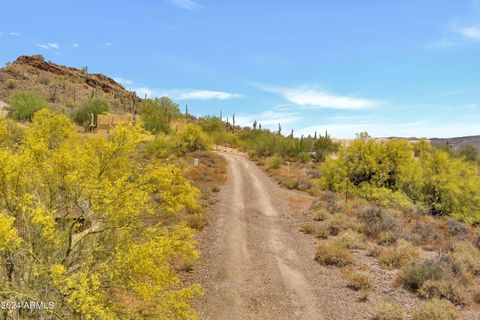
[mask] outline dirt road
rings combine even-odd
[[[314,260],[314,240],[298,231],[298,218],[310,205],[312,198],[298,192],[282,189],[253,163],[241,155],[225,152],[221,154],[228,160],[229,166],[228,173],[229,179],[219,195],[220,200],[213,209],[211,222],[200,242],[203,257],[195,273],[205,292],[205,296],[198,306],[201,319],[364,319],[361,305],[353,306],[355,299],[351,292],[342,285],[338,271],[321,268]]]

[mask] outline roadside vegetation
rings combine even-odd
[[[212,151],[217,146],[229,146],[245,152],[283,186],[308,192],[315,197],[309,216],[298,228],[316,240],[315,257],[319,267],[339,268],[345,276],[345,286],[355,291],[361,302],[371,301],[385,281],[381,272],[393,275],[387,285],[401,296],[413,298],[418,303],[405,309],[400,298],[374,302],[379,305],[372,312],[372,319],[405,319],[407,315],[416,319],[457,319],[460,311],[478,308],[480,301],[480,184],[477,154],[468,146],[454,152],[433,146],[425,140],[414,143],[399,139],[378,141],[363,133],[348,144],[340,145],[328,136],[296,137],[261,128],[255,121],[251,127],[241,128],[218,117],[193,117],[168,98],[143,99],[137,108],[143,120],[139,125],[119,125],[107,138],[76,133],[73,122],[88,129],[92,112],[94,116],[110,111],[109,103],[97,97],[88,99],[66,117],[49,111],[47,100],[28,91],[14,94],[10,101],[10,119],[0,118],[0,247],[3,284],[0,293],[7,301],[27,296],[64,305],[57,316],[68,318],[117,319],[144,317],[147,311],[149,318],[196,318],[190,302],[202,294],[199,286],[183,284],[181,273],[192,269],[199,254],[194,241],[194,232],[208,225],[207,208],[226,179],[226,160]],[[30,311],[24,317],[36,317],[35,311]]]
[[[5,118],[0,118],[0,250],[2,287],[0,293],[4,301],[22,301],[26,299],[53,302],[57,307],[50,310],[20,310],[20,316],[24,318],[40,318],[47,312],[54,318],[114,319],[139,318],[196,318],[195,312],[189,302],[202,293],[197,285],[183,285],[178,271],[188,269],[199,254],[195,244],[193,231],[188,225],[197,226],[196,216],[202,213],[201,197],[198,189],[191,185],[178,166],[153,160],[146,162],[137,156],[147,133],[139,126],[124,125],[116,127],[108,138],[89,136],[83,137],[75,132],[73,123],[65,116],[42,109],[32,116],[32,123],[23,130]],[[1,316],[8,319],[13,311],[3,310]]]

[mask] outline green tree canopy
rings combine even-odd
[[[451,156],[445,151],[432,147],[429,142],[425,140],[412,144],[404,140],[395,139],[384,141],[377,141],[365,135],[361,135],[347,146],[342,146],[337,159],[329,158],[321,166],[321,183],[324,188],[345,193],[347,189],[357,195],[386,204],[406,205],[410,203],[426,207],[434,215],[450,215],[472,223],[480,223],[480,182],[477,165]]]
[[[85,101],[79,109],[73,111],[71,116],[74,122],[79,125],[84,127],[86,130],[89,128],[91,121],[91,115],[93,112],[94,118],[94,124],[96,124],[98,115],[109,111],[109,106],[108,102],[102,99],[98,98],[93,98]]]
[[[48,102],[40,95],[27,91],[20,91],[15,94],[9,99],[9,103],[11,107],[11,111],[8,115],[16,120],[23,121],[32,121],[34,114],[39,110],[45,108],[49,108]]]
[[[162,132],[167,133],[169,130],[169,121],[173,119],[177,118],[180,113],[179,106],[167,97],[162,97],[160,98],[143,100],[140,109],[140,113],[142,117],[142,122],[145,129],[153,133],[158,133]]]

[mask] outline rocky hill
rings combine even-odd
[[[59,112],[68,113],[80,105],[89,98],[95,97],[99,97],[108,101],[111,108],[111,112],[120,114],[129,113],[136,107],[141,100],[133,92],[129,91],[109,77],[101,74],[89,74],[87,68],[80,69],[58,65],[52,62],[44,60],[43,56],[39,55],[32,56],[21,56],[4,67],[0,69],[0,101],[8,102],[10,96],[18,91],[27,90],[35,92],[45,97],[49,102],[53,109]]]

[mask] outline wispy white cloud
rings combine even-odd
[[[314,86],[305,85],[300,87],[289,88],[281,87],[263,86],[262,84],[261,88],[266,91],[278,94],[288,101],[302,107],[315,108],[340,109],[365,109],[374,107],[380,104],[379,101],[349,96],[336,95],[319,89]]]
[[[227,100],[241,97],[240,94],[221,91],[203,90],[174,90],[170,92],[165,92],[167,96],[168,96],[174,99],[185,100]]]
[[[143,97],[146,93],[148,97],[154,97],[167,96],[172,99],[177,100],[228,100],[242,97],[243,96],[237,93],[232,93],[223,91],[203,90],[179,89],[173,89],[169,90],[165,89],[158,89],[143,87],[138,88],[133,88],[132,90],[136,91],[139,96]]]
[[[72,42],[71,47],[77,48],[81,46],[77,43],[73,43]]]
[[[21,36],[21,34],[17,32],[9,32],[8,34],[11,36],[18,36],[16,37]]]
[[[191,0],[165,0],[169,3],[177,7],[188,10],[196,10],[202,8],[203,8],[203,6]]]
[[[432,49],[444,49],[449,48],[456,47],[460,44],[459,43],[446,38],[443,38],[439,40],[429,44],[425,47]]]
[[[48,45],[44,44],[37,44],[39,43],[35,44],[36,46],[47,50],[49,49]]]
[[[113,46],[115,44],[112,42],[106,42],[105,41],[104,46],[109,47]]]
[[[57,43],[51,42],[53,43],[45,43],[47,44],[37,43],[35,44],[36,46],[47,50],[50,49],[59,49],[60,47],[61,46]]]
[[[129,85],[133,84],[133,81],[128,79],[126,79],[119,77],[113,77],[113,81],[114,80],[119,83],[123,85]]]
[[[460,28],[458,31],[460,35],[467,39],[476,41],[480,41],[480,26],[472,26],[470,27]]]
[[[293,123],[301,119],[296,113],[290,112],[283,112],[267,111],[261,113],[246,115],[236,115],[236,123],[242,126],[252,126],[254,121],[262,125],[262,128],[269,128],[275,130],[278,128],[279,123],[283,126]]]

